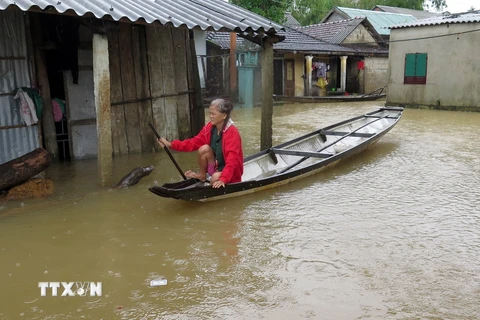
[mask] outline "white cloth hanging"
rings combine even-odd
[[[20,114],[26,125],[29,126],[38,122],[38,119],[36,114],[35,105],[31,98],[30,98],[26,92],[24,92],[20,87],[14,97],[15,100],[19,100],[20,112]]]

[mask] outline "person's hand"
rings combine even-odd
[[[223,181],[219,180],[215,182],[212,185],[213,188],[216,188],[225,187],[225,183]]]
[[[160,145],[160,146],[165,147],[165,146],[169,148],[171,147],[171,143],[164,138],[161,138],[157,139],[157,140]]]

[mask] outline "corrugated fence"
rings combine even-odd
[[[20,113],[20,109],[17,102],[14,98],[13,92],[16,88],[30,86],[30,80],[25,33],[24,12],[0,11],[0,164],[21,156],[39,147],[39,133],[37,125],[26,127]]]

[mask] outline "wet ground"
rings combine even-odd
[[[0,319],[365,319],[480,319],[480,268],[477,260],[480,255],[480,145],[478,141],[480,113],[471,113],[407,109],[398,125],[370,150],[329,170],[297,182],[260,193],[211,203],[191,203],[161,198],[148,192],[148,186],[180,179],[175,168],[164,152],[115,158],[114,183],[136,166],[155,165],[155,170],[137,185],[127,189],[116,190],[98,187],[96,160],[51,165],[46,175],[55,181],[55,195],[42,199],[0,202]],[[279,143],[335,122],[376,109],[383,101],[365,103],[333,104],[290,104],[274,106],[274,143]],[[38,282],[102,282],[102,297],[51,297],[51,289],[41,298]],[[258,151],[260,131],[260,109],[236,109],[233,116],[242,134],[245,156]],[[183,170],[195,168],[195,154],[173,153]],[[149,287],[150,280],[167,279],[167,286]]]

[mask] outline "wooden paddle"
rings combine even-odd
[[[173,157],[168,147],[164,146],[164,149],[167,153],[173,163],[185,181],[188,178],[186,177],[181,169],[178,164]],[[153,125],[150,122],[149,125],[153,131],[158,140],[159,139],[161,138],[160,136]]]

